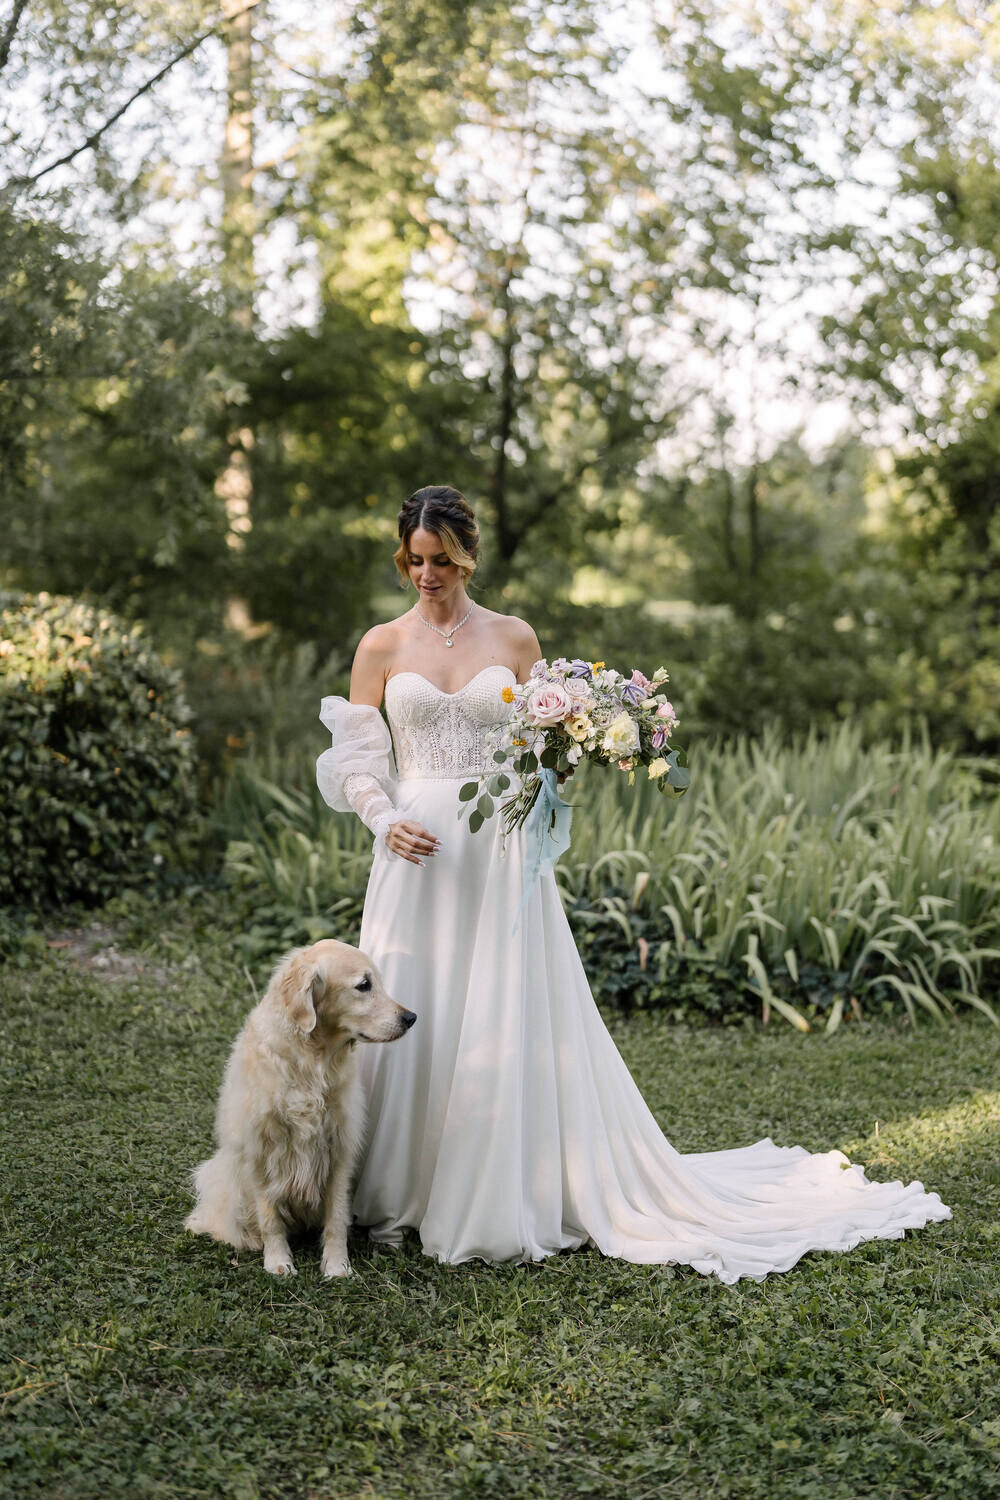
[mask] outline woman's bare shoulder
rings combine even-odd
[[[360,639],[356,653],[367,658],[388,657],[399,649],[405,634],[404,615],[395,619],[372,626]]]
[[[485,609],[481,606],[492,627],[501,632],[510,643],[516,646],[527,645],[537,640],[534,629],[528,623],[519,617]]]

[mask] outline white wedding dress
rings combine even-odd
[[[377,962],[391,996],[418,1013],[412,1032],[391,1047],[365,1047],[360,1058],[367,1098],[367,1134],[354,1197],[355,1216],[377,1240],[396,1243],[407,1226],[418,1231],[425,1252],[445,1262],[531,1260],[590,1243],[607,1255],[642,1263],[681,1263],[730,1283],[788,1269],[810,1250],[843,1251],[872,1238],[898,1238],[908,1229],[951,1217],[949,1208],[919,1183],[875,1183],[837,1149],[816,1155],[764,1139],[739,1149],[680,1155],[664,1137],[614,1045],[591,994],[553,876],[541,876],[521,913],[524,834],[513,835],[502,852],[498,817],[473,834],[457,816],[459,786],[487,765],[506,712],[501,692],[515,680],[509,667],[487,667],[451,695],[414,672],[397,673],[387,684],[385,701],[393,742],[377,709],[326,698],[321,716],[333,733],[333,746],[318,761],[318,781],[331,806],[356,809],[377,835],[359,946]],[[385,848],[384,829],[401,816],[417,821],[442,840],[440,852],[419,867]]]

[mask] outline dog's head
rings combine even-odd
[[[328,938],[290,954],[279,967],[273,981],[277,997],[287,1019],[304,1035],[338,1036],[349,1041],[385,1042],[400,1038],[414,1023],[417,1016],[388,997],[375,964],[356,948]]]

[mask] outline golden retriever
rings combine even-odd
[[[265,1271],[277,1275],[296,1275],[286,1233],[294,1225],[322,1225],[322,1272],[327,1278],[350,1275],[346,1241],[351,1176],[362,1131],[361,1106],[354,1052],[357,1041],[384,1042],[402,1037],[417,1017],[387,996],[374,963],[355,948],[333,940],[323,940],[287,954],[276,967],[266,993],[247,1018],[228,1059],[217,1108],[215,1154],[194,1170],[196,1204],[184,1227],[242,1249],[263,1249]]]

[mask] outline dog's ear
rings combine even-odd
[[[317,1021],[315,1004],[325,985],[325,978],[320,968],[299,956],[290,963],[279,983],[278,992],[290,1020],[304,1033],[308,1035],[314,1030]]]

